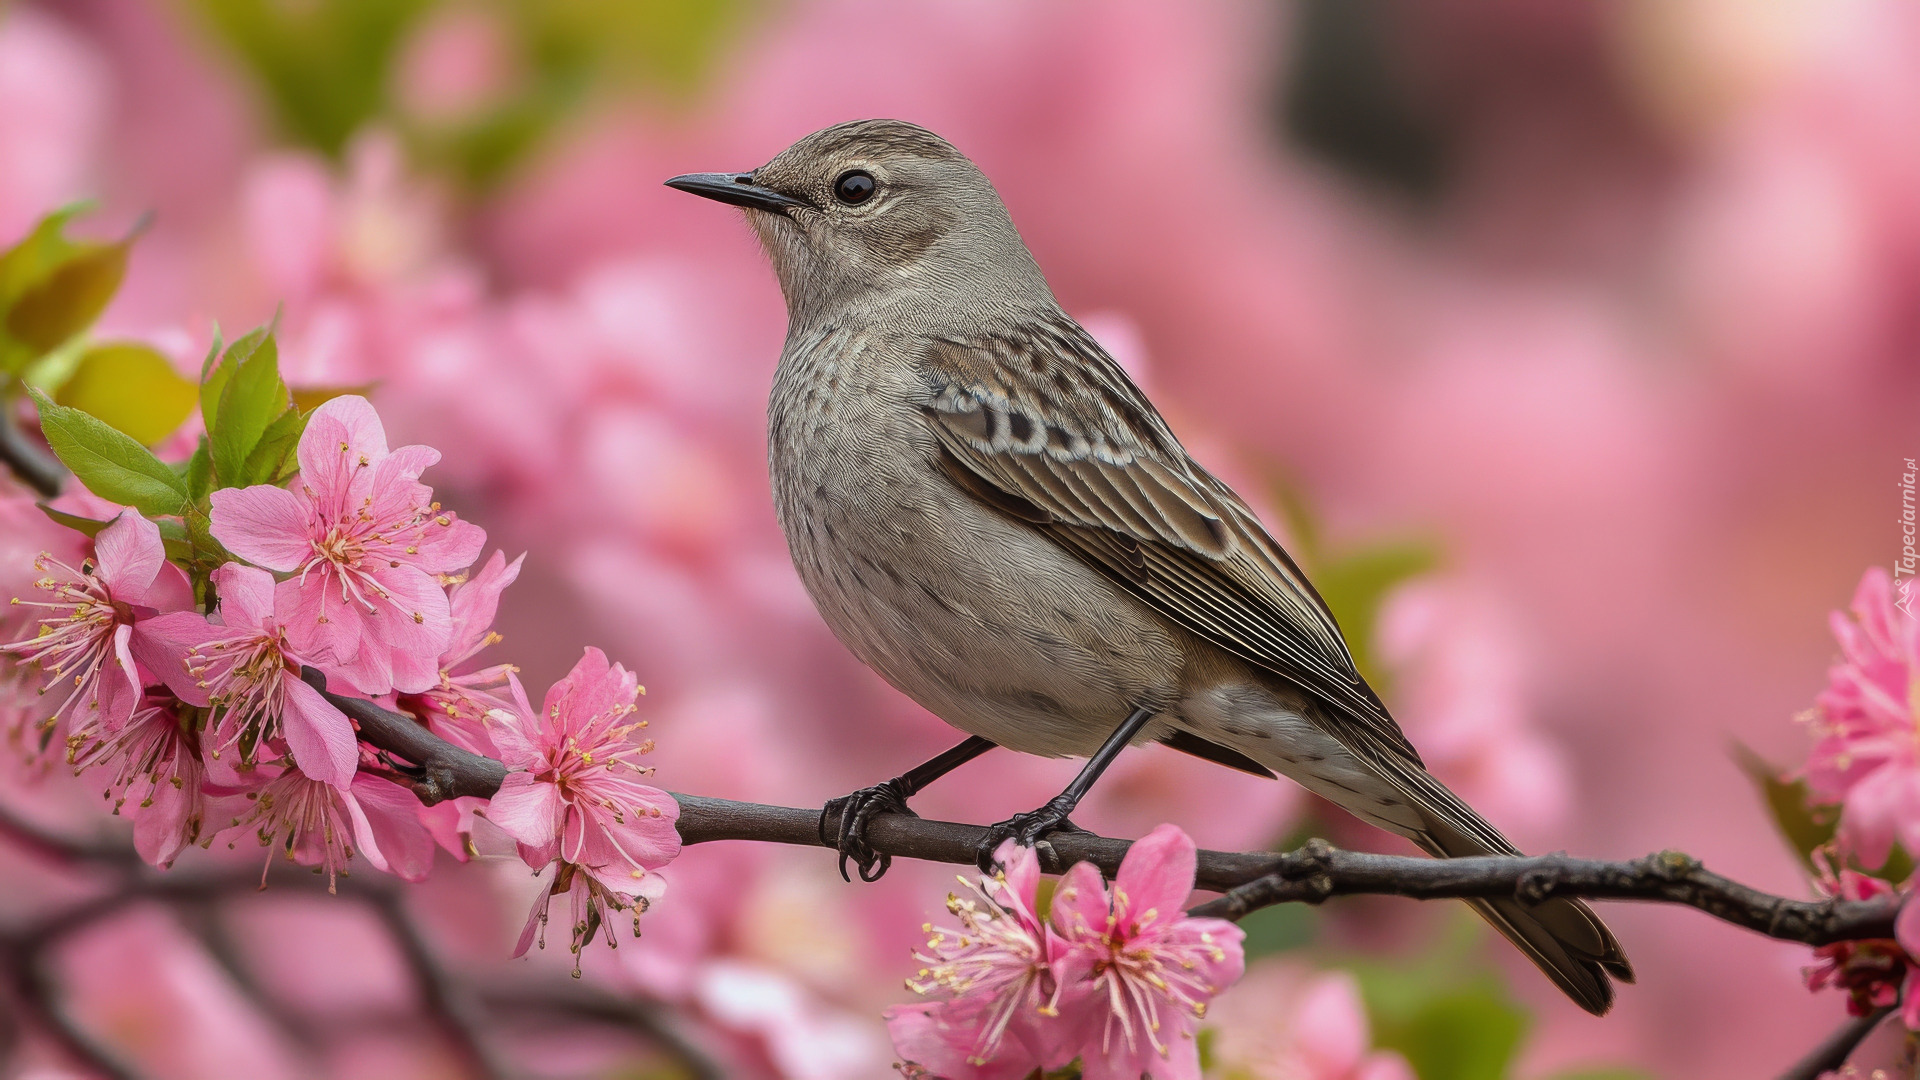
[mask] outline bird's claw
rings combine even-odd
[[[836,848],[839,853],[838,865],[843,880],[852,881],[848,871],[849,858],[856,864],[861,881],[871,882],[879,880],[891,866],[891,855],[874,851],[867,840],[867,825],[873,816],[884,813],[894,813],[917,816],[905,803],[906,794],[898,777],[830,801],[823,809],[819,824],[819,833],[822,843]],[[835,832],[827,831],[830,820],[836,824]]]
[[[989,826],[986,834],[976,849],[976,863],[983,872],[992,872],[996,864],[996,852],[1003,842],[1010,839],[1025,847],[1032,847],[1045,842],[1046,837],[1057,832],[1086,832],[1067,818],[1074,806],[1056,798],[1035,811],[1018,814],[1008,820]]]

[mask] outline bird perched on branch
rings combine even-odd
[[[1007,835],[1031,845],[1061,827],[1080,798],[1125,746],[1155,740],[1234,768],[1284,777],[1439,857],[1519,854],[1510,842],[1434,778],[1361,675],[1324,601],[1243,500],[1188,455],[1150,402],[1088,333],[1062,310],[989,179],[946,140],[907,122],[869,119],[814,132],[752,172],[680,175],[669,186],[744,208],[778,274],[790,320],[769,406],[770,463],[777,513],[804,585],[837,638],[892,685],[971,737],[930,762],[830,804],[821,828],[870,880],[888,865],[865,841],[866,822],[994,745],[1032,754],[1088,758],[1075,782],[1047,805],[994,826],[982,858]],[[1615,938],[1581,901],[1497,899],[1470,902],[1584,1009],[1602,1014],[1632,970]]]

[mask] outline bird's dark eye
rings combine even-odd
[[[866,171],[854,170],[844,174],[836,181],[834,190],[837,198],[843,203],[851,205],[862,203],[871,197],[876,187],[875,179]]]

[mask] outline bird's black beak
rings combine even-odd
[[[677,176],[664,182],[666,186],[725,203],[784,215],[794,208],[811,208],[809,203],[754,183],[751,173],[697,173]]]

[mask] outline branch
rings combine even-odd
[[[1716,918],[1774,938],[1818,946],[1842,940],[1891,938],[1898,900],[1796,900],[1762,892],[1705,870],[1696,859],[1668,851],[1628,862],[1576,859],[1563,855],[1434,859],[1343,851],[1316,840],[1285,854],[1199,852],[1197,887],[1227,894],[1194,909],[1194,914],[1239,919],[1262,907],[1285,902],[1317,903],[1338,895],[1380,894],[1419,899],[1515,897],[1530,904],[1558,897],[1666,902],[1694,907]],[[357,698],[328,693],[327,698],[355,720],[365,741],[412,764],[401,769],[425,802],[461,795],[491,797],[507,772],[502,763],[446,743],[415,719]],[[680,806],[679,831],[686,844],[732,839],[823,847],[820,811],[753,804],[674,793]],[[885,813],[868,823],[872,849],[893,856],[970,865],[987,828]],[[1042,868],[1058,874],[1076,861],[1089,861],[1111,878],[1130,843],[1086,833],[1056,834],[1040,845]],[[302,677],[322,689],[325,676],[307,667]]]
[[[0,464],[6,465],[18,478],[44,497],[51,498],[57,496],[61,491],[66,473],[59,463],[35,446],[15,423],[12,401],[0,401]]]
[[[1840,1069],[1857,1048],[1894,1009],[1892,1005],[1877,1010],[1864,1017],[1851,1018],[1805,1057],[1781,1074],[1778,1080],[1815,1080],[1823,1074]]]

